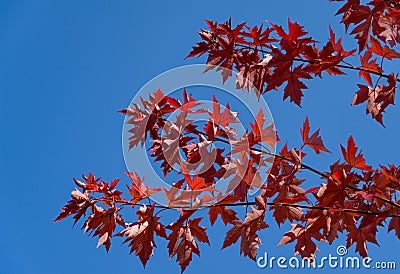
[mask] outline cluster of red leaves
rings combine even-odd
[[[193,258],[193,253],[200,256],[200,243],[209,243],[206,227],[199,225],[206,216],[196,217],[206,209],[211,226],[220,219],[228,228],[222,249],[239,242],[240,254],[255,260],[264,230],[274,222],[278,225],[291,224],[292,228],[284,234],[278,244],[294,243],[295,254],[308,259],[315,259],[318,241],[332,243],[343,233],[347,240],[347,248],[355,243],[355,250],[362,256],[367,256],[367,242],[377,244],[376,235],[380,226],[394,232],[400,239],[400,167],[392,164],[374,169],[367,162],[350,135],[345,146],[340,146],[343,159],[331,164],[328,172],[322,172],[303,163],[307,154],[329,153],[318,130],[312,132],[308,117],[300,130],[301,145],[289,148],[288,142],[282,145],[279,153],[272,152],[278,138],[273,124],[269,124],[261,109],[240,137],[232,125],[238,122],[238,113],[231,111],[229,103],[223,108],[214,96],[212,109],[204,109],[201,104],[184,90],[181,99],[165,95],[159,89],[147,99],[141,98],[141,105],[134,104],[120,112],[127,116],[130,127],[130,148],[151,142],[150,156],[161,165],[165,177],[169,177],[174,184],[169,188],[150,188],[136,172],[125,172],[131,182],[126,185],[126,194],[117,189],[119,179],[107,183],[89,173],[82,181],[74,179],[77,188],[71,194],[71,200],[63,207],[55,222],[73,215],[74,225],[83,218],[82,230],[98,237],[98,246],[104,245],[108,252],[113,236],[121,237],[145,267],[156,247],[155,235],[165,240],[170,258],[175,257],[183,273]],[[332,29],[328,41],[320,47],[298,22],[288,21],[288,29],[272,23],[268,27],[260,26],[250,27],[243,23],[233,27],[230,20],[222,24],[206,21],[209,29],[200,31],[201,40],[187,57],[207,54],[207,70],[215,68],[222,72],[224,82],[232,73],[232,68],[237,70],[237,88],[256,90],[258,96],[271,90],[283,87],[284,97],[300,106],[306,85],[303,81],[321,77],[324,72],[330,75],[343,75],[343,69],[356,69],[368,85],[360,84],[352,104],[367,103],[367,112],[382,124],[382,115],[387,106],[394,103],[397,75],[383,73],[383,61],[400,57],[395,47],[400,41],[398,30],[400,2],[392,0],[373,0],[364,5],[358,0],[347,0],[338,12],[346,29],[350,28],[358,43],[360,66],[347,63],[357,50],[346,51]],[[180,215],[169,225],[162,223],[160,213],[173,208],[179,209]],[[125,206],[137,208],[137,219],[131,223],[124,222],[121,209]],[[310,188],[300,173],[308,171],[319,176],[323,182]],[[153,194],[163,192],[168,201],[167,206],[149,202]],[[208,114],[208,119],[202,126],[190,119],[193,114]],[[226,194],[215,187],[220,179],[229,181]],[[249,189],[261,189],[256,197],[249,197]],[[259,168],[271,163],[268,173],[261,173]],[[245,205],[247,210],[244,215],[236,209]],[[382,78],[386,78],[387,84],[379,83]],[[168,116],[173,113],[178,114],[172,118]]]
[[[381,0],[374,0],[362,5],[359,0],[347,0],[337,13],[337,15],[343,14],[341,23],[345,26],[346,31],[353,26],[350,34],[354,34],[359,46],[360,65],[353,65],[349,63],[357,55],[355,49],[347,51],[343,47],[341,38],[336,40],[334,31],[330,28],[330,37],[326,43],[319,47],[317,41],[310,36],[299,23],[288,20],[287,30],[282,26],[272,23],[267,27],[263,25],[251,27],[244,23],[232,26],[231,20],[221,24],[206,20],[209,30],[203,29],[199,32],[202,41],[197,43],[187,57],[193,57],[207,54],[207,70],[215,68],[222,73],[224,82],[231,75],[233,69],[237,69],[236,80],[238,88],[247,89],[253,88],[259,95],[283,87],[284,92],[283,99],[288,98],[300,107],[304,91],[307,87],[304,81],[318,77],[322,78],[322,73],[326,71],[330,75],[344,75],[343,69],[359,70],[359,76],[366,81],[368,85],[360,85],[353,101],[353,105],[367,102],[367,114],[371,113],[372,117],[383,125],[382,115],[388,105],[394,104],[395,89],[398,81],[397,76],[393,73],[386,75],[383,71],[383,62],[395,58],[400,58],[400,54],[395,48],[400,41],[399,29],[400,15],[400,5],[397,1]],[[382,77],[387,78],[387,86],[379,83]],[[374,85],[371,75],[376,77]]]
[[[393,165],[384,166],[374,169],[366,164],[366,160],[350,135],[346,146],[341,146],[343,160],[331,164],[329,172],[320,172],[303,163],[306,152],[318,154],[328,152],[318,130],[312,132],[308,117],[300,130],[301,146],[290,148],[286,142],[278,154],[263,150],[260,144],[273,146],[276,139],[276,133],[272,124],[266,125],[266,119],[261,110],[243,136],[236,136],[231,124],[237,122],[238,114],[231,112],[228,106],[222,111],[217,99],[213,97],[214,106],[212,110],[202,110],[201,104],[184,90],[182,103],[179,99],[166,96],[159,90],[147,100],[143,102],[144,110],[138,106],[120,111],[128,116],[128,123],[133,125],[131,140],[134,144],[141,144],[140,138],[149,138],[156,144],[164,142],[170,144],[167,153],[175,154],[172,149],[183,150],[185,158],[173,158],[182,168],[178,171],[165,167],[169,164],[162,147],[160,153],[156,153],[153,145],[150,149],[151,156],[161,163],[165,176],[173,172],[174,183],[171,189],[148,188],[137,173],[125,172],[132,182],[126,186],[130,199],[122,197],[123,193],[116,189],[119,179],[108,183],[90,174],[81,181],[74,179],[78,188],[72,192],[72,198],[61,210],[56,222],[73,215],[74,223],[90,212],[81,228],[99,237],[98,244],[109,250],[112,236],[122,237],[130,247],[130,252],[138,256],[145,267],[156,246],[155,235],[165,239],[170,257],[175,257],[183,272],[192,260],[193,254],[200,255],[199,243],[209,243],[207,228],[199,224],[204,217],[193,217],[203,212],[200,208],[206,208],[211,226],[219,219],[226,225],[230,225],[223,243],[223,249],[239,242],[241,254],[255,260],[262,236],[261,231],[269,227],[274,220],[278,226],[291,222],[292,228],[284,234],[279,244],[295,243],[295,254],[305,258],[314,259],[318,242],[333,242],[341,233],[346,235],[348,247],[356,243],[356,251],[367,257],[367,242],[377,243],[376,238],[377,228],[389,220],[388,231],[393,230],[400,239],[400,206],[396,200],[400,186],[400,168]],[[305,169],[320,176],[325,183],[311,188],[305,187],[305,180],[299,176]],[[181,213],[175,222],[167,225],[160,221],[159,212],[178,207]],[[125,206],[138,207],[137,220],[129,224],[125,222],[119,212]],[[196,112],[209,113],[209,119],[202,127],[187,118],[187,114]],[[227,178],[236,183],[225,194],[213,187],[219,178]],[[169,201],[168,206],[152,203],[147,198],[162,190]],[[265,183],[260,179],[264,175],[256,168],[268,161],[273,161]],[[253,187],[261,188],[261,193],[251,201],[247,191]],[[213,157],[204,157],[204,153],[213,154],[208,150],[198,152],[210,143],[216,146]],[[176,121],[166,120],[165,115],[172,111],[179,111]],[[249,206],[243,219],[235,208],[241,205]],[[207,170],[198,170],[200,164],[210,164]],[[225,151],[227,143],[233,146],[230,152]],[[117,224],[122,227],[120,232],[115,232]],[[163,141],[161,131],[168,132]],[[150,126],[141,122],[146,119]],[[175,149],[171,143],[176,143]]]

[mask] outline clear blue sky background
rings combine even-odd
[[[173,1],[38,0],[1,0],[0,5],[0,120],[1,124],[0,147],[0,184],[1,226],[0,273],[167,273],[179,273],[179,266],[173,261],[168,261],[164,241],[158,240],[159,248],[144,271],[138,259],[128,253],[128,247],[115,240],[108,255],[103,248],[96,249],[96,240],[86,236],[77,228],[71,230],[72,220],[54,224],[50,223],[59,212],[59,208],[67,201],[74,186],[71,178],[90,171],[108,180],[122,175],[124,167],[121,145],[121,133],[123,118],[117,111],[127,105],[141,86],[157,74],[180,65],[201,62],[205,60],[183,60],[198,37],[197,32],[204,25],[204,19],[223,21],[231,16],[234,22],[246,21],[251,24],[258,24],[266,20],[285,25],[288,17],[300,21],[315,38],[324,41],[328,36],[328,23],[341,35],[344,27],[338,25],[339,18],[333,16],[338,7],[326,1],[203,1],[199,2]],[[351,132],[371,164],[398,163],[399,148],[398,139],[400,132],[398,122],[400,108],[391,107],[385,117],[386,129],[364,115],[364,107],[350,107],[357,79],[355,72],[349,72],[349,77],[331,78],[309,82],[302,109],[281,99],[283,94],[272,92],[266,97],[281,137],[296,145],[299,141],[298,128],[308,113],[313,128],[320,128],[326,145],[334,153],[325,157],[313,157],[307,161],[318,168],[327,169],[330,162],[339,158],[339,143],[345,143]],[[220,252],[224,230],[219,221],[209,232],[212,247],[202,246],[201,258],[195,257],[186,273],[194,273],[226,271],[233,273],[264,273],[269,270],[257,268],[254,262],[240,256],[237,245]],[[378,237],[381,247],[370,246],[370,256],[376,260],[395,260],[400,264],[398,249],[399,241],[393,233],[387,234],[384,227]],[[275,247],[287,226],[280,231],[271,219],[270,228],[263,233],[260,253],[267,252],[275,256],[292,254],[293,246]],[[321,254],[335,253],[336,246],[346,242],[342,236],[332,247],[321,244]],[[351,38],[344,42],[349,47],[356,47]],[[312,177],[317,185],[319,178]],[[328,269],[316,271],[335,272]],[[355,254],[353,246],[349,254]]]

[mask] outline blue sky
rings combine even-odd
[[[155,76],[173,67],[205,61],[201,59],[184,60],[192,45],[199,39],[197,33],[200,27],[205,27],[204,19],[223,21],[230,17],[237,23],[245,21],[252,25],[268,20],[285,25],[288,17],[299,21],[316,39],[325,40],[328,36],[328,24],[332,25],[339,35],[343,33],[343,27],[338,25],[339,18],[333,16],[338,7],[326,1],[204,1],[191,3],[187,1],[155,1],[53,0],[1,0],[0,6],[0,120],[2,128],[0,139],[0,199],[2,207],[0,265],[0,273],[161,273],[178,273],[180,267],[173,261],[168,261],[164,241],[158,240],[159,248],[144,271],[138,259],[128,253],[128,248],[115,240],[108,255],[103,248],[96,249],[96,240],[85,235],[77,228],[71,229],[72,220],[54,224],[50,223],[59,212],[59,208],[67,201],[74,186],[71,178],[90,171],[108,180],[121,176],[125,168],[121,146],[122,116],[116,111],[127,106],[138,89]],[[350,107],[357,81],[356,73],[349,71],[349,77],[331,78],[309,82],[302,109],[288,102],[282,102],[282,93],[271,92],[266,97],[281,137],[295,145],[299,143],[299,127],[307,114],[310,118],[312,128],[320,128],[326,145],[333,153],[325,157],[310,157],[307,162],[321,169],[327,169],[330,162],[339,158],[339,143],[345,143],[351,132],[371,165],[397,163],[400,150],[397,142],[400,132],[398,124],[400,108],[390,107],[384,118],[386,129],[365,115],[365,107]],[[220,252],[224,227],[219,223],[210,229],[211,247],[202,246],[200,259],[196,257],[185,273],[228,271],[232,273],[264,273],[269,270],[257,268],[254,262],[240,256],[238,245]],[[378,237],[381,247],[370,246],[370,256],[376,260],[395,260],[400,264],[398,252],[399,240],[382,228]],[[263,244],[259,253],[267,252],[276,256],[293,254],[293,246],[275,247],[286,227],[279,231],[271,219],[269,228],[262,236]],[[337,245],[346,243],[342,236],[332,247],[321,245],[322,254],[334,253]],[[356,47],[353,39],[346,39],[344,44],[350,48]],[[310,177],[319,185],[318,177]],[[325,269],[316,272],[335,272]],[[350,250],[351,255],[354,251],[354,245]]]

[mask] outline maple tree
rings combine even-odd
[[[120,179],[107,182],[90,174],[74,181],[77,187],[71,194],[71,200],[63,207],[55,222],[72,215],[75,223],[84,218],[83,230],[98,237],[98,246],[104,245],[108,252],[113,237],[122,237],[144,266],[155,252],[157,237],[165,239],[170,258],[175,257],[183,273],[193,258],[193,253],[200,256],[200,244],[210,244],[205,218],[213,225],[219,219],[228,227],[222,249],[239,242],[240,253],[255,261],[261,240],[259,235],[275,221],[278,225],[291,222],[292,228],[283,234],[279,244],[295,243],[295,254],[305,258],[315,258],[318,242],[333,243],[342,233],[347,240],[347,248],[355,243],[357,252],[364,257],[368,255],[367,242],[376,243],[377,226],[387,226],[388,231],[394,230],[396,236],[400,239],[400,167],[393,164],[371,167],[351,135],[346,144],[341,146],[342,160],[332,163],[327,171],[320,171],[303,162],[307,155],[329,153],[318,130],[312,132],[308,116],[300,129],[301,146],[291,147],[279,138],[273,124],[268,124],[262,108],[241,136],[233,126],[239,119],[238,113],[232,111],[229,103],[223,108],[215,95],[212,99],[212,108],[203,108],[201,102],[185,88],[180,98],[164,95],[162,90],[157,90],[148,98],[141,98],[142,105],[135,104],[119,112],[126,115],[130,128],[129,147],[143,146],[150,141],[149,156],[159,163],[165,178],[174,178],[171,188],[151,188],[137,172],[126,172],[128,183],[124,194],[119,187]],[[400,57],[396,47],[399,43],[400,0],[375,0],[365,3],[359,0],[336,1],[342,4],[337,12],[346,31],[356,39],[357,49],[345,49],[333,29],[329,28],[329,39],[321,47],[298,22],[288,20],[287,27],[272,23],[251,27],[244,23],[233,26],[231,20],[221,23],[206,21],[207,27],[199,32],[201,41],[197,43],[186,58],[207,55],[206,71],[214,69],[221,72],[223,81],[236,76],[236,86],[244,92],[255,92],[259,98],[272,90],[283,89],[283,97],[300,106],[307,86],[305,81],[323,77],[344,75],[346,70],[357,71],[362,82],[357,84],[352,105],[366,103],[366,113],[383,125],[383,114],[389,105],[394,105],[397,85],[400,81],[396,72],[385,72],[382,65]],[[322,178],[322,183],[309,188],[300,174],[306,170]],[[124,207],[136,208],[137,220],[131,223],[127,222],[120,210]],[[161,213],[176,208],[180,215],[170,224],[163,223]],[[191,120],[189,114],[207,114],[209,119],[201,125]],[[168,201],[167,206],[151,201],[151,196],[163,192]],[[228,180],[228,190],[224,193],[215,186],[219,180]],[[256,197],[248,196],[250,189],[261,189]],[[259,167],[271,164],[267,174],[261,172]],[[276,141],[283,144],[279,152],[274,152]],[[237,208],[247,206],[243,217]],[[178,113],[176,119],[169,119],[168,114]]]

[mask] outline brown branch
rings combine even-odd
[[[183,206],[176,205],[178,206],[166,206],[157,204],[153,205],[149,203],[133,203],[121,200],[116,200],[112,202],[121,204],[123,206],[142,206],[153,207],[158,208],[163,210],[172,209],[185,209],[190,210],[205,209],[215,207],[232,207],[245,206],[256,205],[256,202],[242,202],[230,204],[224,203],[219,203],[208,205],[200,205],[196,207],[181,205]],[[274,206],[293,207],[306,209],[319,210],[329,210],[332,208],[328,207],[314,206],[298,204],[286,203],[279,203],[269,202],[265,204],[269,206]],[[377,212],[373,211],[367,211],[352,209],[345,208],[343,209],[335,209],[335,211],[339,211],[345,213],[351,213],[363,215],[372,215],[377,216],[383,213],[387,213],[388,211]],[[100,199],[94,199],[90,202],[100,202],[109,201],[106,199],[98,198]],[[400,218],[400,215],[396,214],[392,214],[387,217],[395,217]]]
[[[334,65],[332,67],[354,70],[366,72],[385,78],[389,78],[390,76],[386,74],[382,73],[381,73],[360,67],[352,65],[348,63],[344,64],[340,64]],[[290,60],[307,63],[314,64],[319,64],[319,62],[314,60],[310,60],[298,58],[295,58],[291,59],[287,59]],[[236,46],[243,48],[254,50],[256,50],[256,49],[246,45],[237,44]],[[259,49],[257,49],[257,51],[268,54],[271,52],[265,50]],[[395,81],[400,82],[400,78]]]

